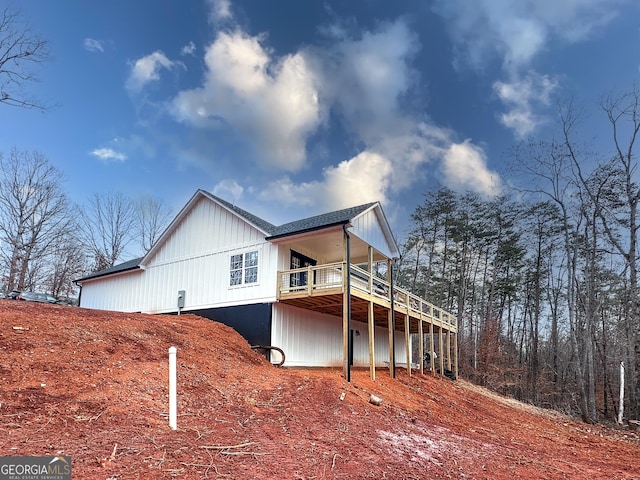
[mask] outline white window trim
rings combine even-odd
[[[227,285],[229,289],[245,288],[249,287],[258,286],[260,283],[260,272],[262,260],[262,249],[258,248],[247,248],[239,251],[229,252],[227,259],[228,274],[227,277]],[[257,252],[257,274],[255,282],[247,283],[245,281],[245,274],[248,267],[245,266],[246,262],[246,255],[253,252]],[[242,259],[243,265],[241,270],[242,272],[242,282],[236,285],[231,285],[231,258],[237,255],[242,255]]]

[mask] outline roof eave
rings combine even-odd
[[[298,236],[307,234],[323,230],[328,230],[345,225],[350,226],[352,221],[348,220],[317,226],[286,233],[278,234],[266,237],[265,240],[270,241],[276,241],[285,238]]]
[[[129,273],[136,270],[145,270],[145,268],[140,264],[121,270],[109,272],[102,273],[94,275],[91,275],[74,280],[73,279],[73,283],[77,284],[81,284],[83,282],[109,276],[114,276],[126,273]]]

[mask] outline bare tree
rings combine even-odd
[[[78,239],[70,235],[59,244],[52,248],[45,265],[46,269],[42,282],[47,292],[57,297],[62,296],[72,296],[75,290],[72,281],[86,270],[86,256],[83,250],[83,246]]]
[[[145,255],[148,252],[158,239],[169,222],[171,215],[171,210],[159,199],[150,195],[146,195],[139,198],[135,203],[138,227],[137,240]]]
[[[127,246],[135,236],[136,222],[135,207],[132,200],[120,193],[113,193],[103,194],[105,195],[96,194],[88,201],[88,205],[81,217],[84,243],[93,261],[92,269],[97,271],[113,266],[120,260]]]
[[[32,99],[24,93],[23,88],[27,83],[37,82],[38,78],[34,72],[35,68],[49,59],[48,43],[30,30],[29,26],[24,21],[20,13],[7,6],[0,15],[0,102],[8,105],[26,108],[35,108],[43,110],[47,108],[44,104]]]
[[[7,159],[0,154],[0,240],[2,244],[1,258],[6,271],[3,284],[7,290],[29,288],[34,288],[34,270],[41,259],[45,257],[53,246],[70,233],[70,218],[67,198],[62,189],[62,174],[39,152],[26,152],[13,149]]]
[[[593,391],[593,364],[583,346],[592,341],[580,327],[579,314],[580,301],[576,287],[578,281],[579,253],[579,240],[583,219],[579,213],[581,205],[576,200],[575,192],[581,187],[575,176],[573,157],[567,150],[566,144],[555,141],[541,142],[522,146],[516,152],[515,160],[517,167],[530,181],[529,188],[521,190],[539,196],[546,196],[557,209],[563,234],[562,244],[566,265],[565,299],[569,324],[569,340],[574,353],[579,359],[575,364],[579,400],[578,406],[585,422],[592,423],[596,422],[595,397]]]

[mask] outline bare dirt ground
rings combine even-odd
[[[640,438],[636,432],[582,424],[559,414],[525,405],[489,392],[462,380],[458,382],[398,369],[396,379],[391,379],[387,370],[378,370],[377,382],[370,381],[367,371],[354,370],[350,384],[335,370],[294,370],[273,367],[229,327],[194,316],[155,316],[109,312],[0,300],[0,455],[71,455],[74,479],[316,479],[351,478],[400,479],[640,479]],[[178,347],[178,428],[175,432],[168,427],[168,347]],[[369,403],[370,393],[382,398],[380,407]]]

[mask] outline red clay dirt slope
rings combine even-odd
[[[71,455],[74,479],[298,479],[369,478],[386,479],[623,479],[640,478],[640,439],[634,432],[585,425],[549,411],[544,411],[495,395],[464,381],[457,382],[398,370],[397,380],[390,379],[388,371],[379,370],[377,382],[370,381],[367,371],[356,370],[348,384],[337,370],[274,368],[229,327],[194,316],[157,316],[118,313],[0,300],[0,455]],[[178,347],[178,428],[175,432],[168,427],[168,348],[172,345]],[[380,407],[369,403],[370,393],[382,398]]]

